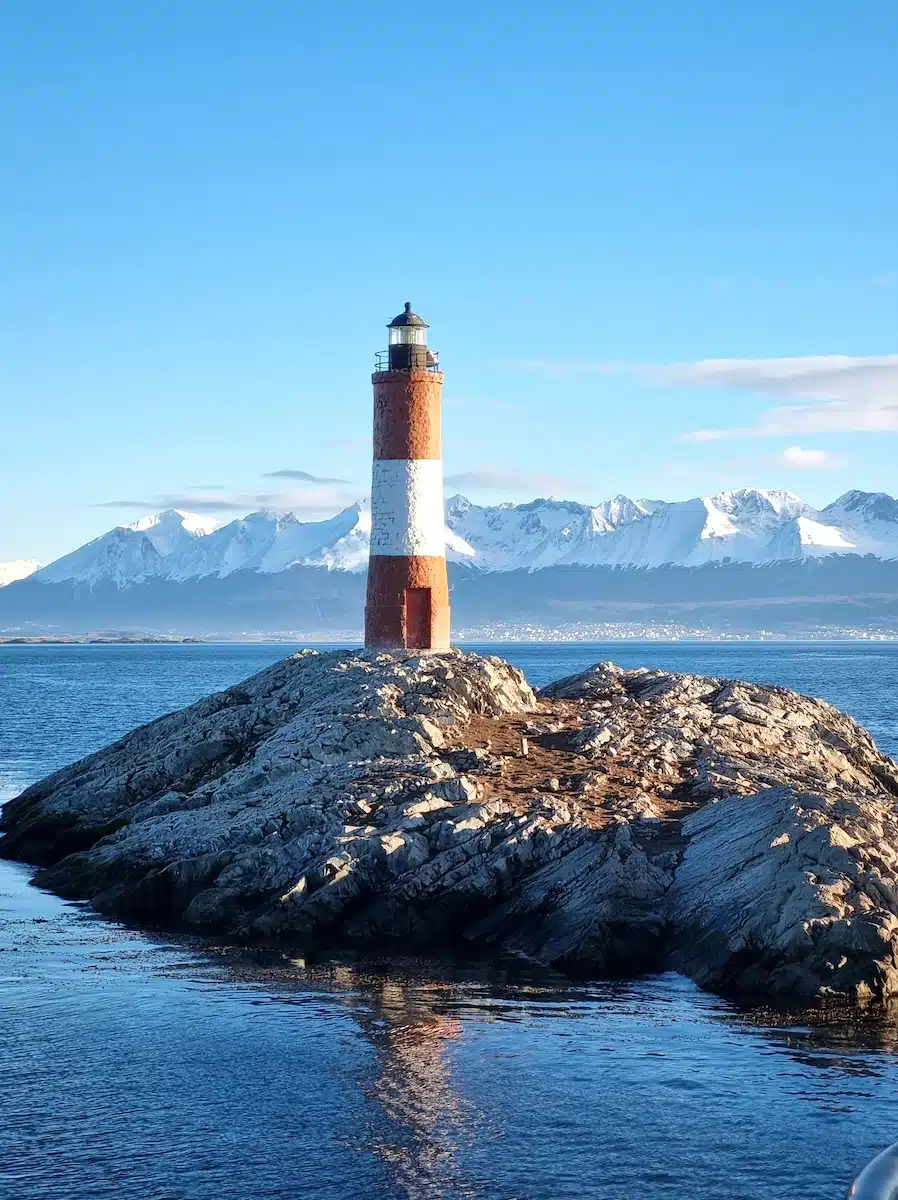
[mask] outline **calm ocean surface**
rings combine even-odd
[[[740,1011],[675,976],[574,987],[549,974],[407,962],[360,970],[342,962],[311,966],[284,956],[166,940],[125,929],[30,887],[28,868],[0,862],[0,1199],[5,1200],[273,1200],[277,1198],[431,1198],[659,1200],[822,1200],[843,1195],[853,1174],[882,1146],[898,1138],[898,1025],[874,1018],[833,1021]],[[272,645],[0,647],[0,802],[57,767],[101,746],[138,724],[240,680],[296,648]],[[898,755],[898,646],[885,644],[733,645],[629,644],[493,646],[539,684],[602,659],[778,683],[827,698],[868,725],[883,750]]]

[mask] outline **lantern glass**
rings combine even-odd
[[[391,326],[389,330],[389,345],[411,344],[426,345],[426,327],[406,325],[407,326]]]

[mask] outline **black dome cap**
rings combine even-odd
[[[413,326],[429,328],[426,322],[418,315],[411,311],[411,302],[405,302],[404,311],[393,319],[387,328],[409,326]]]

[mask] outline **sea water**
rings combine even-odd
[[[481,1197],[493,1200],[559,1200],[566,1197],[818,1200],[842,1195],[856,1169],[898,1135],[898,1027],[878,1016],[744,1012],[671,973],[633,981],[573,985],[556,975],[515,966],[394,961],[357,966],[340,960],[311,964],[284,954],[145,935],[32,888],[28,867],[0,862],[0,1197],[27,1200],[271,1200],[290,1197]],[[186,646],[21,646],[0,648],[0,799],[149,719],[244,678],[292,649],[275,645]],[[887,644],[629,644],[490,647],[517,664],[536,685],[603,659],[775,683],[824,697],[863,721],[886,752],[898,753],[898,647]]]

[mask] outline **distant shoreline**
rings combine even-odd
[[[658,637],[647,633],[641,636],[545,637],[461,637],[454,639],[452,644],[457,647],[488,646],[500,651],[502,647],[520,646],[655,645],[763,646],[804,645],[898,645],[898,635],[889,633],[858,633],[827,636],[810,633],[795,636],[731,635],[695,635]],[[360,646],[363,637],[350,638],[300,637],[288,635],[261,637],[212,637],[65,635],[0,635],[0,646],[89,646],[192,645],[212,647],[217,646],[282,646],[302,648],[334,648]]]
[[[204,644],[204,639],[193,637],[174,637],[147,635],[130,636],[124,635],[117,636],[89,635],[8,635],[0,634],[0,645],[120,645],[143,644]]]

